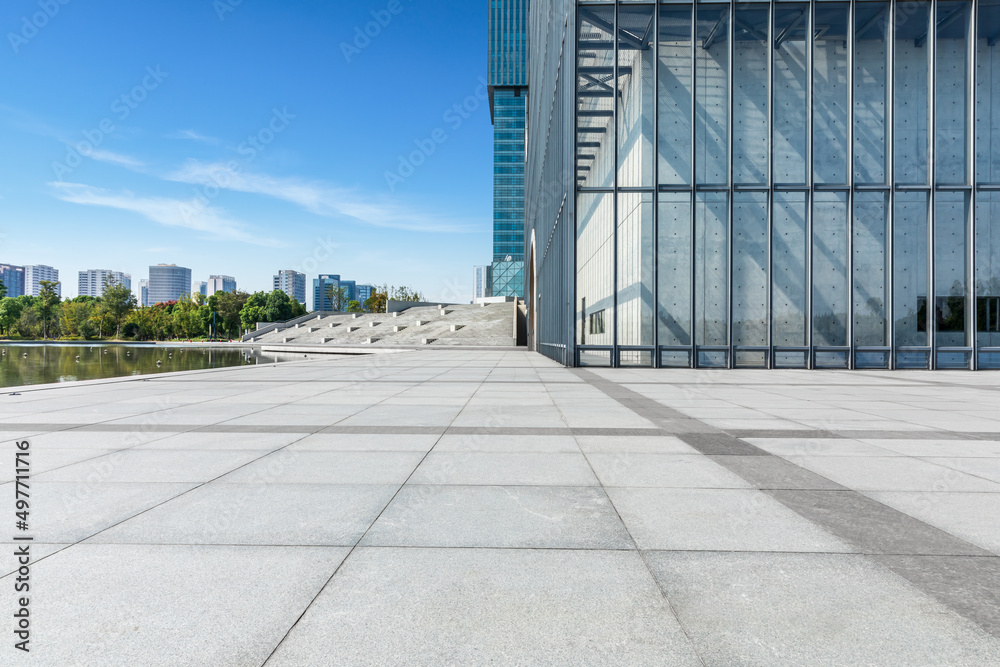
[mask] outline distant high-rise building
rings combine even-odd
[[[0,280],[6,288],[6,297],[17,297],[25,294],[25,268],[22,266],[18,266],[7,264],[0,264]]]
[[[336,310],[330,294],[341,287],[341,275],[321,274],[313,280],[313,310],[320,311],[332,311]]]
[[[306,305],[306,274],[291,270],[280,270],[278,274],[273,277],[273,289],[284,292],[301,304]]]
[[[492,297],[492,265],[474,266],[474,291],[473,296],[475,300]]]
[[[123,285],[131,289],[131,275],[118,271],[99,269],[80,271],[78,275],[78,296],[100,297],[103,293],[103,288],[106,280],[109,279],[118,284]]]
[[[208,281],[201,281],[192,283],[192,294],[200,294],[205,297],[209,296],[208,295]]]
[[[373,296],[375,289],[374,285],[360,284],[355,287],[355,295],[354,300],[357,300],[362,306]]]
[[[39,296],[41,288],[40,282],[47,281],[59,283],[59,271],[51,266],[41,265],[29,265],[24,267],[25,294],[32,296]],[[61,283],[55,286],[57,294],[61,297]]]
[[[146,278],[139,281],[138,296],[139,305],[145,307],[149,306],[149,282]]]
[[[234,277],[223,275],[211,275],[208,281],[207,292],[207,297],[219,292],[231,293],[237,291],[237,283]]]
[[[528,0],[491,0],[489,11],[489,43],[488,78],[491,115],[494,127],[494,202],[492,286],[491,295],[523,297],[524,291],[525,233],[525,183],[526,101],[528,90]]]
[[[161,264],[149,267],[149,294],[148,298],[150,305],[179,300],[183,294],[189,293],[192,285],[190,269],[172,264]]]

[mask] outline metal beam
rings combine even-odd
[[[787,39],[788,35],[800,25],[804,20],[808,11],[804,9],[799,12],[799,13],[782,31],[775,40],[774,47],[776,49],[780,48],[781,44]]]
[[[937,24],[937,29],[939,30],[948,26],[961,16],[965,10],[965,5],[964,5],[952,11],[949,15],[942,19]],[[928,37],[928,33],[926,32],[915,40],[915,46],[919,48],[923,46]]]

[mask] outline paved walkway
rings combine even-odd
[[[528,352],[426,351],[24,389],[18,396],[0,395],[0,475],[12,480],[13,439],[29,438],[32,455],[31,655],[13,650],[14,564],[10,543],[0,590],[0,616],[7,619],[0,664],[85,665],[625,664],[629,665],[1000,665],[1000,375],[988,373],[570,370]],[[13,484],[0,489],[0,507],[13,527]]]

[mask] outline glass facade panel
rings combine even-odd
[[[848,102],[849,84],[848,19],[850,11],[850,3],[833,2],[815,5],[815,35],[813,49],[813,173],[815,183],[844,185],[848,182]]]
[[[618,112],[618,187],[649,187],[653,186],[654,150],[654,102],[655,86],[654,77],[656,52],[653,47],[655,19],[653,6],[635,7],[621,7],[618,14]]]
[[[579,9],[578,30],[576,137],[576,165],[578,185],[588,187],[614,187],[614,103],[615,95],[614,76],[615,54],[613,34],[614,7],[594,6]]]
[[[977,309],[977,342],[980,347],[1000,348],[1000,192],[981,192],[978,196],[976,206],[976,287]]]
[[[659,182],[663,184],[690,184],[691,180],[693,79],[692,46],[692,5],[666,5],[660,8],[658,93],[659,125]]]
[[[695,328],[695,341],[696,345],[715,346],[728,346],[729,276],[729,251],[728,192],[704,192],[697,195],[695,206],[695,300],[696,307]]]
[[[776,192],[773,211],[772,255],[773,297],[772,311],[773,327],[773,346],[778,347],[801,347],[807,345],[807,304],[808,300],[807,251],[808,235],[807,192]]]
[[[888,292],[889,263],[888,248],[888,192],[863,191],[856,194],[854,204],[853,242],[854,298],[854,344],[861,347],[880,347],[889,345]]]
[[[790,3],[776,6],[774,26],[773,95],[773,177],[776,184],[803,185],[807,183],[808,147],[808,45],[809,5],[802,3]]]
[[[658,243],[657,249],[659,261],[658,274],[658,312],[659,342],[660,346],[690,346],[692,342],[691,332],[692,302],[692,206],[690,193],[660,193],[659,198]]]
[[[977,60],[976,114],[977,124],[976,159],[977,163],[977,181],[981,183],[1000,184],[1000,0],[980,0],[976,42]]]
[[[936,83],[935,94],[935,179],[938,184],[964,184],[968,182],[969,171],[967,163],[969,127],[969,67],[968,40],[972,4],[966,0],[941,0],[937,5],[936,41],[934,58]]]
[[[934,210],[934,279],[936,344],[940,347],[962,347],[969,345],[966,304],[968,295],[967,273],[968,261],[968,236],[969,196],[967,192],[936,192]]]
[[[899,185],[925,185],[929,183],[930,51],[926,36],[930,27],[930,2],[913,1],[896,7],[894,50],[895,69],[894,74],[894,102],[893,145],[895,180]]]
[[[848,346],[848,194],[844,192],[817,192],[814,199],[812,260],[813,272],[813,347]]]
[[[618,315],[617,320],[619,345],[653,345],[653,306],[654,298],[653,275],[653,226],[654,222],[653,205],[653,193],[620,193],[618,201],[617,260],[618,278]]]
[[[768,85],[770,69],[769,64],[770,56],[769,23],[770,5],[757,3],[740,3],[735,6],[734,22],[733,115],[733,179],[736,184],[764,184],[768,183],[769,163],[769,102]]]
[[[697,5],[695,61],[696,69],[696,112],[695,133],[696,177],[699,184],[727,184],[729,180],[729,137],[728,133],[729,111],[729,5]]]
[[[766,192],[735,192],[733,207],[733,269],[732,273],[733,307],[733,345],[738,346],[766,346],[768,342],[768,200]]]
[[[613,345],[614,289],[613,285],[614,251],[614,195],[602,193],[580,193],[577,200],[577,310],[576,315],[577,339],[580,345]]]
[[[924,192],[900,192],[896,194],[893,216],[893,302],[895,341],[897,347],[920,347],[929,345],[928,332],[929,255],[928,244],[928,195]]]
[[[854,177],[857,184],[876,184],[883,185],[888,183],[888,135],[887,131],[888,91],[888,53],[889,2],[884,2],[857,3],[855,11],[854,83],[853,96],[854,118]]]

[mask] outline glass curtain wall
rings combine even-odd
[[[577,190],[576,300],[578,363],[674,367],[895,368],[1000,368],[1000,59],[1000,0],[902,0],[718,2],[580,0],[577,4],[575,153]]]

